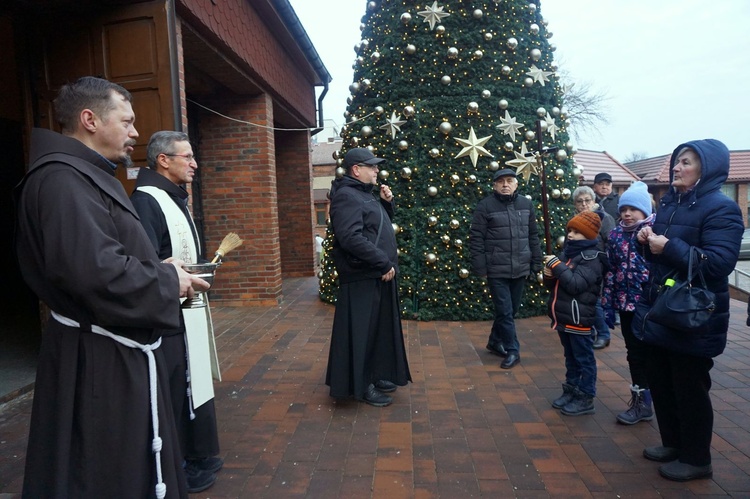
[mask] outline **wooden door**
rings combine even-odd
[[[54,129],[58,128],[53,117],[52,102],[58,89],[65,83],[87,75],[103,77],[124,87],[133,94],[133,105],[139,137],[132,157],[137,166],[146,165],[146,146],[152,133],[159,130],[175,130],[177,113],[174,108],[167,3],[160,1],[113,8],[82,19],[80,14],[62,19],[56,19],[48,29],[44,30],[40,50],[40,69],[35,83],[39,126]],[[136,180],[128,178],[126,168],[118,168],[117,176],[124,185],[128,193],[132,192]]]

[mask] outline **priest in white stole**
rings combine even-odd
[[[162,345],[169,369],[171,398],[183,452],[186,462],[185,469],[190,492],[204,490],[212,485],[224,461],[220,458],[213,393],[212,376],[220,380],[209,307],[193,309],[182,309],[183,315],[182,327],[178,330],[163,332]],[[200,255],[200,245],[192,218],[188,208],[188,193],[184,186],[192,182],[198,166],[187,134],[180,132],[163,131],[154,133],[149,142],[147,152],[148,168],[140,168],[135,191],[130,197],[161,260],[174,256],[190,264],[205,261]]]

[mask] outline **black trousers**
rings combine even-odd
[[[710,449],[713,426],[713,410],[709,392],[712,384],[709,372],[714,364],[713,359],[676,353],[660,347],[649,345],[646,365],[648,378],[663,446],[679,449],[679,461],[700,467],[711,463]]]
[[[647,354],[649,346],[634,336],[632,329],[632,322],[635,314],[634,312],[620,311],[621,325],[621,330],[624,340],[626,348],[626,356],[630,372],[632,385],[636,385],[642,389],[647,389],[650,387],[647,376],[646,365]]]

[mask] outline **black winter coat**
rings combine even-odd
[[[380,278],[393,267],[398,274],[397,247],[395,235],[391,221],[394,211],[392,202],[387,202],[373,194],[373,185],[364,183],[352,177],[346,175],[333,181],[331,193],[330,215],[334,236],[332,254],[341,284],[365,279]]]
[[[679,151],[686,147],[693,149],[701,159],[701,178],[693,190],[681,194],[673,188],[660,201],[653,227],[654,233],[666,236],[669,240],[661,254],[653,255],[645,245],[646,257],[651,263],[651,274],[637,307],[633,323],[633,333],[641,340],[679,353],[704,357],[714,357],[722,353],[726,345],[729,315],[728,275],[732,272],[738,259],[740,243],[744,229],[743,216],[737,204],[721,192],[721,187],[728,177],[729,167],[729,152],[722,142],[710,139],[685,143],[676,148],[670,161],[673,166]],[[689,333],[660,325],[648,320],[647,314],[667,275],[676,268],[684,279],[687,273],[690,246],[698,248],[705,257],[700,263],[708,288],[715,293],[716,310],[712,315],[707,333]],[[670,171],[670,184],[674,175],[672,165]]]
[[[595,323],[596,305],[599,299],[602,281],[604,273],[607,268],[607,259],[606,254],[595,249],[589,249],[577,254],[572,259],[562,260],[551,269],[554,278],[545,277],[544,284],[551,291],[548,300],[548,314],[552,321],[551,327],[557,330],[577,334],[590,334],[591,328]]]
[[[513,279],[525,277],[542,269],[542,255],[535,212],[532,202],[524,196],[519,196],[517,192],[509,197],[494,193],[480,201],[475,209],[471,226],[469,245],[473,272],[480,277]]]

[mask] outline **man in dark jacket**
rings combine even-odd
[[[599,173],[595,176],[593,190],[596,196],[595,202],[599,204],[599,207],[612,217],[615,221],[619,221],[619,210],[618,212],[619,194],[613,193],[612,184],[612,178],[610,174],[606,173]]]
[[[388,406],[393,400],[387,393],[411,381],[401,326],[397,279],[398,268],[396,239],[391,220],[393,213],[393,194],[388,186],[381,184],[377,197],[372,190],[377,185],[378,165],[385,160],[376,157],[366,148],[354,148],[347,152],[344,159],[346,174],[334,181],[331,190],[330,217],[334,235],[332,254],[338,275],[339,283],[326,378],[332,398],[353,397],[376,407]]]
[[[224,463],[219,456],[219,444],[213,393],[201,395],[189,385],[187,373],[190,372],[191,382],[197,382],[200,376],[204,386],[212,387],[211,365],[196,364],[197,356],[189,357],[186,342],[191,345],[190,352],[198,349],[198,341],[205,346],[213,341],[210,315],[206,308],[181,310],[180,328],[162,331],[162,349],[166,359],[170,382],[170,392],[182,453],[186,460],[185,469],[189,493],[196,493],[209,488],[216,480],[216,473]],[[150,168],[141,168],[131,200],[139,215],[146,232],[160,259],[179,258],[187,263],[197,263],[201,260],[200,247],[195,227],[188,208],[188,193],[184,186],[192,182],[198,166],[187,134],[173,131],[160,131],[153,134],[147,146],[147,161]],[[195,343],[189,343],[186,326],[193,326],[192,330]]]
[[[208,283],[183,271],[179,261],[161,264],[121,183],[115,177],[116,163],[128,163],[138,135],[129,92],[120,86],[99,78],[85,77],[62,87],[55,102],[55,113],[63,134],[36,128],[32,133],[29,172],[18,188],[18,226],[16,246],[21,270],[32,291],[53,311],[42,337],[30,426],[23,492],[23,497],[187,497],[180,454],[168,393],[168,383],[158,329],[179,327],[179,296],[193,297],[193,288],[208,290]]]
[[[480,201],[474,212],[470,232],[470,248],[473,273],[487,279],[495,311],[495,316],[487,347],[489,351],[506,358],[501,363],[502,368],[509,369],[520,362],[519,344],[515,328],[514,317],[520,306],[526,279],[529,275],[538,273],[542,268],[542,254],[533,202],[517,193],[518,182],[514,171],[510,169],[501,169],[493,177],[493,194]]]

